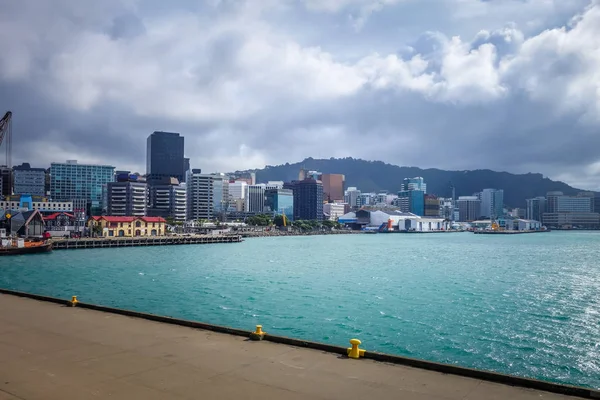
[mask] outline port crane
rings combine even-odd
[[[6,166],[10,167],[12,166],[12,162],[11,158],[12,154],[12,112],[8,110],[0,121],[0,148],[4,142],[5,146],[6,156]]]

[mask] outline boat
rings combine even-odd
[[[30,254],[43,253],[52,251],[53,246],[51,242],[46,240],[42,241],[26,241],[23,239],[3,239],[0,248],[0,256],[13,255],[19,255]]]

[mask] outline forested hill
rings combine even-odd
[[[401,167],[377,161],[368,161],[350,158],[338,159],[318,159],[308,158],[301,162],[275,166],[267,166],[263,169],[255,170],[257,182],[265,182],[271,180],[277,180],[290,181],[298,178],[300,168],[319,171],[325,173],[340,173],[346,175],[346,187],[355,186],[364,192],[376,192],[386,190],[395,194],[400,188],[404,178],[420,176],[424,178],[429,193],[444,197],[450,197],[452,183],[456,189],[456,196],[471,195],[485,188],[491,188],[504,189],[505,205],[512,207],[525,207],[525,199],[540,196],[545,196],[548,191],[561,191],[567,194],[575,194],[583,190],[574,188],[563,182],[551,180],[538,173],[516,174],[486,170],[458,171],[449,171],[437,169],[422,169],[414,167]]]

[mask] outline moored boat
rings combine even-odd
[[[0,248],[0,256],[11,255],[19,255],[30,254],[43,253],[52,251],[52,242],[44,240],[45,241],[26,241],[23,239],[3,239]]]

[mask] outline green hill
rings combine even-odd
[[[561,191],[567,194],[575,194],[583,190],[574,188],[563,182],[551,180],[538,173],[516,174],[486,170],[456,171],[449,171],[437,169],[422,169],[415,167],[402,167],[381,162],[349,158],[339,159],[318,159],[308,158],[301,162],[275,166],[267,166],[263,169],[253,170],[256,174],[257,182],[265,182],[271,180],[277,180],[290,181],[298,178],[299,170],[303,167],[310,170],[315,170],[325,173],[340,173],[346,175],[346,187],[355,186],[364,192],[371,192],[388,191],[395,194],[400,188],[404,178],[420,176],[424,178],[429,193],[444,197],[450,197],[452,183],[456,189],[456,196],[471,195],[485,188],[504,189],[505,204],[510,207],[525,207],[526,199],[538,196],[545,196],[548,191]]]

